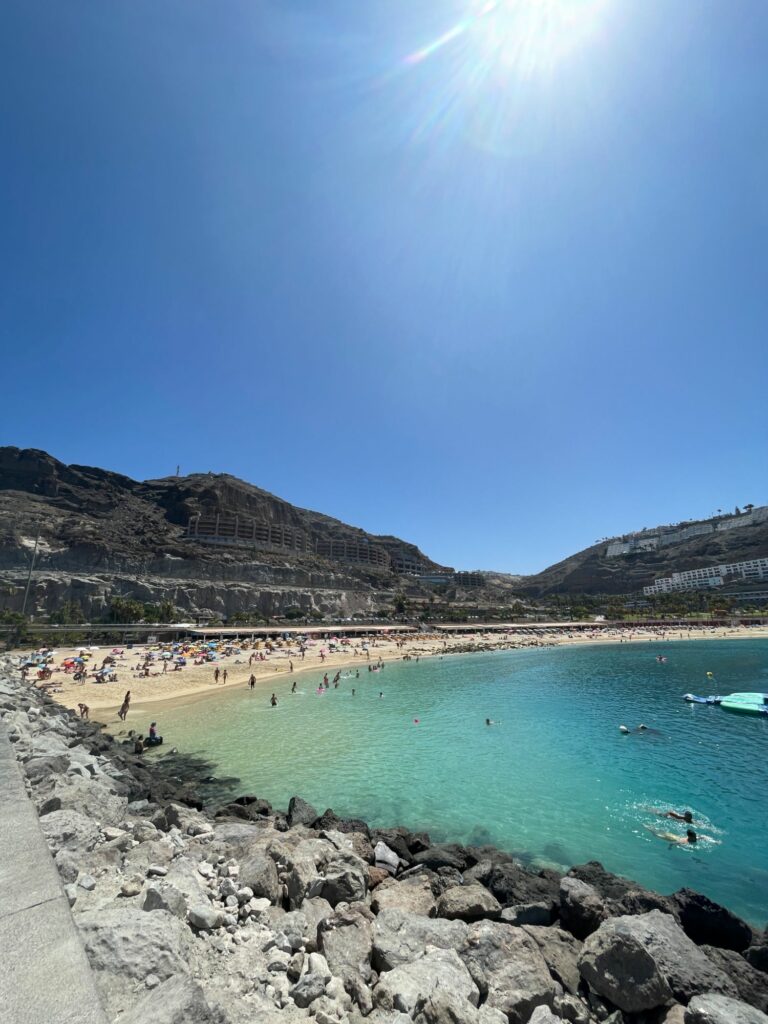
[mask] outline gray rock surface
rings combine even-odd
[[[119,1018],[120,1024],[223,1024],[221,1015],[212,1011],[199,984],[193,981],[188,976],[173,976],[157,986],[133,1007]]]
[[[585,882],[573,877],[566,876],[561,880],[559,892],[561,926],[579,939],[585,939],[598,928],[607,915],[604,901],[594,887]]]
[[[373,946],[373,928],[374,916],[365,905],[352,905],[348,909],[338,910],[321,921],[318,930],[318,942],[319,948],[325,957],[332,972],[345,980],[357,974],[365,983],[371,979],[371,958]]]
[[[762,1012],[739,1001],[714,993],[709,993],[695,996],[688,1005],[685,1012],[684,1019],[685,1024],[768,1024],[768,1017]]]
[[[659,965],[640,939],[622,924],[626,918],[610,919],[585,941],[579,961],[580,973],[593,990],[624,1011],[631,1013],[639,1013],[667,1005],[673,1001],[673,993]]]
[[[552,1007],[557,990],[546,963],[535,941],[522,929],[498,922],[482,921],[469,927],[466,942],[461,951],[461,956],[488,1007],[499,1009],[507,1015],[510,1024],[526,1024],[533,1009],[540,1004]]]
[[[426,871],[398,881],[393,880],[385,881],[374,890],[372,897],[372,909],[377,913],[385,909],[395,908],[408,913],[434,916],[436,912],[436,902],[433,894],[429,876]]]
[[[253,848],[239,860],[239,884],[250,888],[255,896],[269,899],[271,903],[275,903],[279,900],[280,890],[277,868],[273,859],[263,849]]]
[[[466,967],[455,950],[429,947],[418,959],[401,965],[380,975],[379,981],[372,992],[375,1005],[386,1010],[398,1010],[413,1017],[420,1006],[433,995],[440,994],[460,1004],[465,1001],[476,1007],[479,1001],[479,991]]]
[[[422,915],[409,914],[394,908],[381,911],[373,924],[373,966],[378,971],[390,971],[397,967],[415,960],[424,954],[428,946],[449,949],[462,948],[467,938],[467,926],[464,922],[428,918]]]
[[[485,918],[497,918],[501,912],[501,906],[493,895],[479,883],[470,883],[469,885],[455,886],[445,891],[439,899],[437,906],[437,913],[439,917],[472,921]]]
[[[569,993],[577,995],[581,979],[578,963],[583,944],[571,934],[556,926],[547,927],[531,925],[525,925],[524,929],[536,943],[546,963],[551,975]]]

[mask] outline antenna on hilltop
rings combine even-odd
[[[180,465],[177,465],[176,470],[176,476],[178,477],[180,474]]]

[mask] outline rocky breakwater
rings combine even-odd
[[[768,1024],[768,941],[725,909],[686,889],[664,898],[589,863],[560,876],[550,871],[531,872],[496,848],[432,844],[427,835],[398,828],[372,831],[364,821],[344,819],[294,798],[285,813],[273,810],[267,801],[248,794],[205,813],[178,759],[140,757],[7,673],[0,673],[0,710],[61,877],[108,1017],[123,1024],[254,1024],[307,1021],[325,1024],[572,1024]]]

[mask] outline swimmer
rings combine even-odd
[[[647,808],[648,811],[660,817],[664,817],[684,822],[688,824],[692,824],[694,819],[691,811],[687,810],[681,813],[673,810],[666,811],[655,808]]]
[[[278,703],[275,692],[273,693],[270,700],[270,703],[272,707],[276,707]]]
[[[642,731],[647,730],[648,727],[644,724],[642,723],[638,725],[638,731]]]
[[[664,841],[678,845],[693,845],[697,844],[699,840],[703,840],[719,844],[721,842],[703,834],[698,834],[691,828],[687,828],[685,837],[669,832],[658,832],[650,826],[646,825],[644,827],[656,837]]]
[[[619,726],[619,729],[621,733],[626,735],[630,733],[630,730],[623,724]]]
[[[353,695],[351,696],[355,696],[355,688],[352,688],[351,694]]]
[[[379,698],[383,698],[383,692],[380,691],[379,694]]]

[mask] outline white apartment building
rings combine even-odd
[[[759,580],[768,579],[768,557],[707,567],[675,573],[670,577],[658,579],[652,584],[643,588],[643,594],[650,595],[674,592],[702,590],[721,586],[728,580]]]

